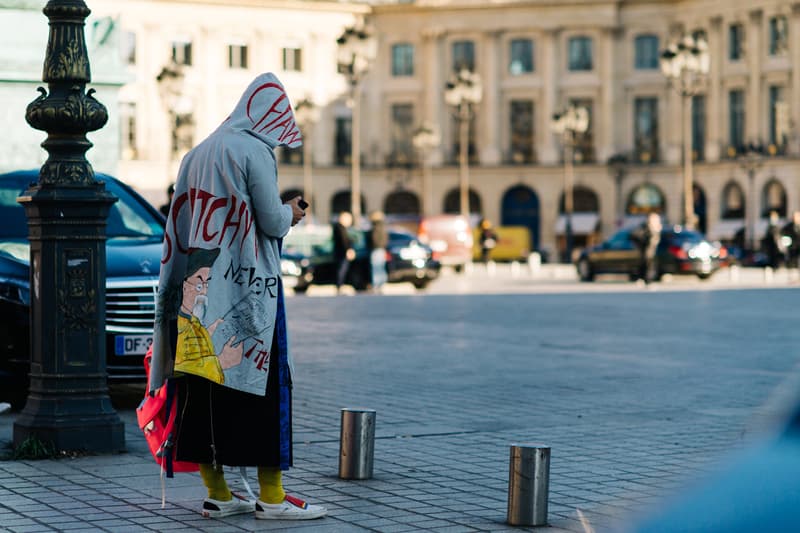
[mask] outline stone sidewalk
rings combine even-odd
[[[552,447],[548,528],[541,531],[587,531],[579,519],[582,513],[596,532],[617,530],[757,437],[778,417],[784,404],[779,394],[797,365],[800,332],[795,326],[797,289],[770,290],[501,295],[410,295],[288,299],[289,325],[295,359],[295,467],[284,477],[287,491],[330,508],[327,519],[304,523],[257,521],[248,516],[204,521],[196,510],[205,492],[197,474],[178,474],[166,484],[167,506],[162,510],[159,473],[136,426],[133,409],[142,392],[116,387],[114,397],[126,427],[127,454],[42,461],[0,461],[0,531],[358,531],[517,531],[506,524],[509,445],[513,443],[540,442]],[[374,478],[348,482],[337,477],[340,408],[365,407],[377,410]],[[11,439],[14,413],[0,415],[0,444]],[[227,476],[234,490],[243,490],[236,472]],[[256,486],[255,471],[250,469],[250,483]]]

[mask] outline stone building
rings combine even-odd
[[[457,122],[444,97],[445,85],[457,69],[466,66],[481,76],[483,92],[470,127],[469,181],[472,212],[503,225],[524,225],[531,230],[533,247],[555,253],[564,247],[564,149],[551,124],[553,115],[572,103],[589,110],[589,130],[575,140],[573,227],[578,245],[598,239],[653,209],[675,224],[684,220],[681,99],[659,69],[660,53],[672,39],[687,32],[707,40],[711,69],[701,91],[693,97],[690,125],[693,168],[693,205],[700,226],[711,238],[730,239],[740,227],[759,238],[767,212],[776,209],[783,218],[800,209],[800,131],[800,3],[784,0],[660,0],[552,0],[368,2],[237,0],[89,0],[93,20],[112,20],[126,79],[118,94],[117,128],[120,142],[115,173],[158,205],[175,175],[180,154],[215,128],[231,109],[243,88],[259,72],[272,70],[282,79],[295,104],[304,97],[315,102],[320,116],[310,135],[315,217],[322,221],[349,205],[351,127],[348,82],[337,70],[337,37],[347,28],[365,19],[377,38],[377,55],[360,87],[361,188],[365,210],[381,209],[390,214],[419,214],[423,204],[421,157],[410,140],[415,129],[425,121],[439,128],[442,143],[430,153],[430,213],[458,212]],[[285,191],[303,189],[302,153],[284,153],[279,173]],[[745,146],[763,147],[754,158],[743,155]],[[179,76],[158,75],[178,64]],[[98,149],[88,155],[95,162]]]

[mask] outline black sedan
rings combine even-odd
[[[106,189],[119,199],[113,204],[107,221],[106,318],[106,367],[110,381],[145,381],[143,357],[151,342],[164,228],[164,217],[128,186],[112,177],[98,173],[95,178],[105,183]],[[28,229],[24,208],[16,200],[38,177],[38,170],[28,170],[0,175],[0,264],[0,340],[0,390],[18,405],[25,396],[30,365],[30,280]]]
[[[658,279],[665,274],[693,274],[704,280],[716,272],[727,260],[727,250],[721,246],[707,241],[701,233],[675,226],[663,229],[656,254],[658,269],[656,275]],[[627,228],[619,231],[601,244],[583,250],[576,262],[577,273],[582,281],[592,281],[598,274],[620,274],[627,275],[634,279],[638,276],[640,267],[640,253],[630,234],[636,228]]]
[[[282,257],[282,275],[285,286],[293,288],[296,293],[305,293],[310,285],[333,285],[336,281],[336,266],[332,253],[333,247],[330,226],[300,228],[285,238]],[[438,277],[442,265],[432,258],[432,250],[420,242],[414,234],[397,230],[389,230],[388,235],[386,266],[389,283],[411,282],[417,289],[424,289],[430,282]],[[351,230],[350,234],[357,254],[351,265],[345,282],[359,292],[368,289],[370,282],[370,264],[369,253],[366,248],[364,231]]]

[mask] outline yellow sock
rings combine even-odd
[[[276,467],[258,467],[258,479],[260,487],[260,501],[269,504],[277,504],[283,502],[286,494],[282,486],[282,477],[280,468]]]
[[[201,476],[205,485],[208,490],[208,497],[220,501],[231,501],[232,495],[226,482],[222,468],[215,468],[210,464],[200,464],[199,468]]]

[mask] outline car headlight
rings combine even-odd
[[[19,280],[17,279],[0,277],[0,299],[14,303],[28,306],[30,303],[30,290],[28,282]]]

